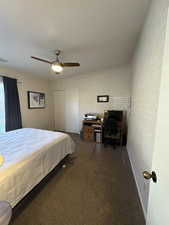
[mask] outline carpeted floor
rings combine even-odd
[[[100,144],[81,141],[78,135],[72,135],[77,144],[77,150],[72,160],[65,160],[66,164],[66,168],[57,168],[20,203],[15,207],[12,220],[10,225],[145,225],[144,219],[140,205],[136,188],[131,171],[126,151],[120,151],[120,149],[113,150],[111,146],[105,148]]]

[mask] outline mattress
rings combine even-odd
[[[53,170],[56,166],[65,156],[74,152],[75,147],[74,143],[69,135],[63,133],[29,128],[23,128],[25,129],[20,129],[3,134],[0,135],[0,153],[4,158],[5,160],[3,164],[0,168],[0,200],[4,200],[9,202],[13,207],[45,177],[49,172]]]

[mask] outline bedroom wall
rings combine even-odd
[[[66,90],[64,91],[70,90],[74,88],[79,91],[79,118],[76,119],[79,121],[79,128],[81,128],[81,122],[85,113],[92,112],[102,113],[106,110],[113,109],[112,97],[130,97],[131,73],[131,69],[129,65],[126,66],[117,68],[109,70],[102,71],[85,74],[72,77],[68,78],[59,78],[55,80],[55,82],[51,81],[51,89],[53,93],[58,90]],[[110,103],[97,103],[97,95],[110,95]]]
[[[132,99],[130,120],[129,127],[128,144],[127,148],[129,153],[129,157],[131,162],[142,204],[145,216],[146,216],[148,199],[149,191],[149,181],[145,181],[142,175],[143,170],[151,171],[153,151],[154,149],[154,142],[157,108],[159,96],[159,88],[161,76],[161,70],[164,46],[166,23],[167,19],[168,5],[169,5],[168,0],[153,0],[143,29],[141,37],[134,57],[133,66],[132,91]]]
[[[31,74],[26,73],[22,73],[22,74],[14,70],[0,67],[0,75],[2,75],[18,79],[18,86],[21,109],[23,127],[27,127],[45,129],[51,129],[52,125],[51,112],[51,106],[52,102],[50,95],[49,85],[49,81],[47,80],[35,77]],[[44,109],[28,109],[27,95],[27,91],[31,91],[29,90],[34,91],[41,92],[45,93],[46,97],[46,108]]]

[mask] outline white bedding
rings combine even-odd
[[[6,133],[0,135],[0,154],[4,156],[5,160],[4,164],[0,168],[0,200],[5,200],[10,202],[13,208],[33,187],[35,187],[61,160],[67,155],[73,153],[75,147],[74,143],[69,135],[63,133],[29,128],[25,128]]]

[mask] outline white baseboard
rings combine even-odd
[[[136,185],[139,196],[139,197],[143,211],[144,217],[146,221],[146,219],[147,215],[145,207],[143,203],[143,202],[140,190],[137,180],[135,172],[135,168],[134,167],[131,159],[130,152],[127,150],[130,162],[132,170],[132,171]]]

